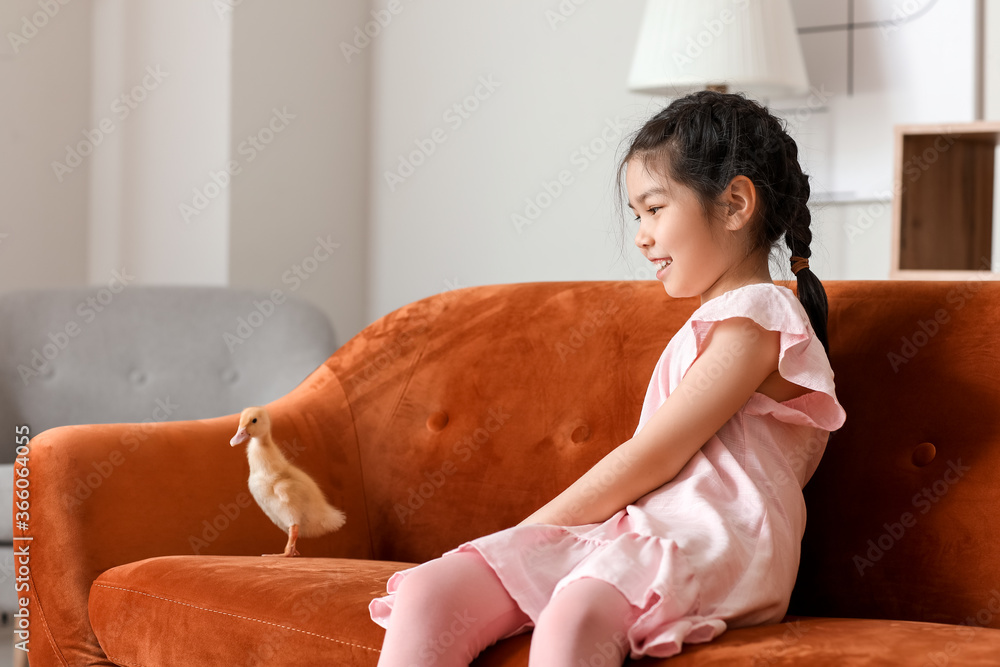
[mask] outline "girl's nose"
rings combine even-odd
[[[646,232],[641,224],[636,234],[635,239],[635,245],[639,248],[644,248],[650,245],[651,240],[649,236]]]

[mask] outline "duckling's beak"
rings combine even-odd
[[[231,446],[237,445],[243,442],[248,439],[249,435],[246,427],[241,427],[236,433],[233,437],[230,442]]]

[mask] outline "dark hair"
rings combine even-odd
[[[642,126],[632,137],[630,146],[618,166],[616,185],[619,211],[624,215],[622,203],[624,171],[630,159],[637,157],[656,170],[694,191],[711,220],[713,206],[720,205],[719,196],[736,176],[743,175],[750,179],[756,188],[758,206],[750,223],[751,229],[747,257],[756,252],[770,252],[783,236],[792,256],[809,258],[812,238],[811,215],[807,204],[810,194],[809,180],[798,162],[798,148],[780,120],[758,103],[740,93],[726,93],[704,90],[676,99]],[[817,276],[807,267],[796,273],[798,297],[828,355],[827,331],[828,305],[825,289]]]

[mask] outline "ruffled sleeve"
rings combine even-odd
[[[777,419],[788,423],[809,425],[829,431],[839,429],[846,420],[846,412],[840,404],[835,393],[834,374],[823,346],[812,327],[805,309],[791,289],[768,283],[758,283],[735,289],[709,300],[694,312],[687,322],[693,341],[683,362],[679,378],[703,351],[705,341],[714,323],[733,317],[747,317],[769,330],[780,332],[778,373],[789,381],[814,390],[780,403],[759,392],[754,393],[744,410],[750,414],[771,414]]]

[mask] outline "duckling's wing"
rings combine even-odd
[[[295,481],[290,486],[293,496],[293,503],[298,514],[298,522],[300,535],[304,537],[319,536],[338,529],[344,525],[346,518],[343,512],[330,504],[318,484],[305,472],[290,465],[286,472],[290,479]]]
[[[285,530],[289,526],[300,522],[301,513],[294,480],[280,479],[273,484],[271,493],[266,500],[267,507],[266,512],[272,515],[272,519],[277,518],[284,524]]]
[[[308,473],[293,465],[289,464],[285,471],[285,475],[290,479],[295,481],[299,485],[303,492],[312,493],[319,491],[318,485]]]

